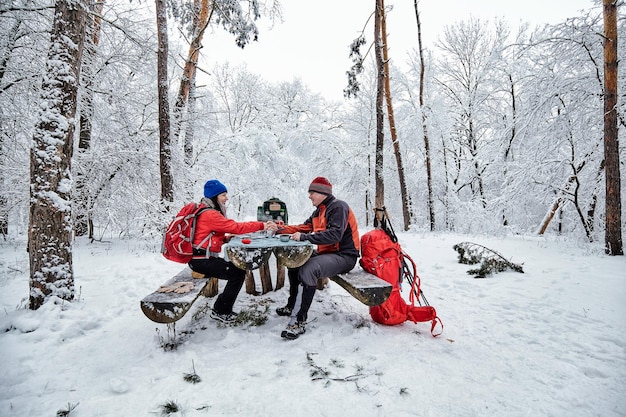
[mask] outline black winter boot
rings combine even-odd
[[[297,316],[297,321],[302,322],[306,322],[308,315],[308,311],[312,303],[316,290],[316,286],[303,286],[302,300],[301,302],[300,309],[297,313],[296,318]]]

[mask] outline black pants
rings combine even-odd
[[[296,321],[306,321],[308,315],[308,311],[314,298],[318,280],[322,278],[333,276],[340,273],[346,273],[353,269],[357,260],[356,256],[341,255],[337,253],[328,253],[326,254],[314,254],[305,264],[298,268],[288,269],[288,274],[290,286],[287,306],[293,309],[291,324]],[[301,289],[298,288],[301,283]]]
[[[203,274],[207,277],[209,277],[227,280],[227,283],[222,293],[217,298],[214,304],[213,309],[216,313],[223,314],[231,313],[233,306],[245,280],[245,271],[236,267],[235,265],[220,258],[212,257],[210,258],[192,259],[189,263],[190,268],[194,271]]]

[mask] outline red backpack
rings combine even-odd
[[[392,284],[393,288],[390,297],[381,305],[370,307],[370,314],[373,320],[384,325],[397,325],[406,321],[419,322],[431,321],[431,334],[436,337],[442,333],[443,325],[436,312],[435,308],[429,305],[421,291],[421,279],[417,276],[415,263],[402,249],[400,245],[396,242],[382,229],[375,229],[361,236],[361,256],[360,263],[363,269]],[[410,304],[405,303],[400,291],[400,284],[405,276],[411,284]],[[435,334],[434,332],[437,322],[441,325],[441,331]],[[407,261],[412,265],[412,270],[409,269]],[[424,304],[421,306],[420,295]],[[419,305],[415,305],[416,298]]]
[[[192,259],[193,253],[193,242],[195,234],[196,222],[197,216],[204,211],[210,209],[207,205],[192,202],[185,205],[172,220],[169,224],[164,234],[161,251],[164,257],[172,261],[180,263],[187,263]],[[202,246],[203,241],[198,247]]]

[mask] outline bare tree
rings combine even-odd
[[[389,61],[386,21],[386,16],[384,0],[382,0],[380,5],[382,6],[380,27],[381,31],[380,35],[381,37],[384,72],[384,87],[385,99],[387,106],[387,115],[392,143],[397,166],[402,204],[403,217],[404,223],[404,230],[408,230],[412,220],[412,209],[411,200],[407,190],[404,168],[402,158],[402,154],[398,138],[395,120],[391,93]]]
[[[174,106],[174,140],[177,141],[180,134],[182,114],[189,99],[190,90],[195,79],[197,64],[202,45],[202,41],[205,31],[208,26],[216,6],[215,1],[211,1],[211,6],[209,6],[209,0],[194,0],[194,14],[191,32],[192,32],[192,39],[181,77],[178,94]],[[184,148],[185,150],[186,160],[192,159],[190,155],[193,151],[192,143],[188,140],[185,140]]]
[[[262,80],[244,68],[236,70],[229,65],[224,65],[215,68],[213,71],[215,78],[215,86],[213,90],[218,102],[222,105],[227,119],[225,124],[229,127],[231,132],[235,133],[240,131],[246,127],[259,122],[263,116],[264,106],[258,105],[261,98],[262,92],[265,87]]]
[[[155,0],[158,38],[157,64],[158,102],[159,126],[159,157],[161,181],[161,200],[166,205],[166,211],[168,211],[167,206],[173,201],[174,195],[173,186],[171,133],[170,128],[169,99],[168,90],[169,85],[168,80],[168,32],[167,21],[166,0]]]
[[[94,109],[94,94],[95,60],[100,39],[101,23],[101,16],[105,1],[99,1],[90,4],[90,11],[86,19],[86,33],[81,76],[82,96],[80,110],[80,127],[78,149],[79,158],[91,145],[92,129]],[[91,216],[93,201],[85,190],[85,184],[86,178],[79,168],[75,173],[76,188],[73,197],[75,207],[73,211],[74,219],[74,231],[76,236],[83,236],[88,233],[89,238],[93,239],[93,222]]]
[[[183,115],[189,99],[189,92],[196,78],[197,64],[202,46],[202,40],[208,26],[213,23],[220,25],[234,36],[237,46],[244,48],[249,42],[258,40],[258,29],[255,22],[264,12],[273,20],[281,15],[281,7],[278,1],[267,2],[256,0],[195,0],[191,2],[157,0],[157,23],[159,35],[159,76],[159,115],[160,145],[162,196],[164,201],[174,201],[174,183],[172,161],[173,144],[177,144],[182,128]],[[174,105],[172,122],[169,117],[169,101],[167,97],[167,28],[166,7],[170,7],[172,14],[183,25],[190,24],[187,32],[191,37],[188,54],[184,64],[177,96]],[[184,159],[187,164],[193,160],[193,134],[183,143]],[[267,3],[272,3],[268,8]],[[188,117],[192,114],[188,111]]]
[[[414,0],[414,6],[418,32],[418,45],[420,65],[419,101],[422,118],[422,127],[424,146],[426,171],[427,177],[427,185],[428,199],[427,204],[429,215],[430,231],[435,231],[435,218],[434,201],[432,183],[431,158],[430,151],[430,143],[428,134],[426,108],[424,102],[424,88],[425,66],[422,40],[421,35],[421,26],[420,17],[418,9],[418,1]]]
[[[617,117],[618,71],[618,59],[617,0],[603,0],[604,32],[604,147],[606,194],[606,213],[605,250],[608,255],[623,255],[623,247],[621,225],[621,192]]]
[[[606,173],[602,134],[604,119],[599,117],[604,106],[605,90],[603,79],[603,58],[602,15],[589,13],[579,18],[573,18],[561,24],[546,28],[534,34],[530,47],[525,50],[534,67],[533,76],[522,80],[522,102],[532,97],[532,101],[524,103],[528,110],[521,113],[523,123],[516,125],[533,136],[545,138],[541,144],[535,141],[526,143],[526,148],[535,152],[533,167],[525,166],[524,172],[517,171],[518,175],[529,172],[533,179],[532,184],[541,187],[536,195],[555,195],[553,203],[544,217],[539,232],[547,230],[548,222],[558,213],[559,224],[555,230],[561,232],[565,226],[580,228],[590,242],[601,239],[596,233],[596,206],[604,194],[602,190],[602,176]],[[527,91],[541,91],[530,96]]]
[[[477,18],[445,28],[443,40],[438,45],[442,53],[442,61],[436,78],[449,100],[455,124],[452,139],[454,143],[448,149],[452,150],[456,171],[455,183],[457,195],[469,188],[472,199],[477,199],[484,208],[488,207],[485,189],[485,171],[493,157],[486,152],[486,148],[491,138],[489,134],[494,117],[488,104],[493,97],[494,89],[494,64],[509,32],[503,24],[498,24],[492,33],[486,24]]]
[[[71,163],[74,128],[74,120],[77,104],[77,93],[85,33],[85,6],[82,1],[70,0],[58,0],[56,4],[46,68],[46,76],[43,80],[41,94],[41,112],[34,132],[30,158],[31,172],[30,179],[31,195],[28,246],[30,265],[30,309],[37,309],[52,295],[68,301],[74,298],[74,285],[71,238],[73,228],[71,216]]]
[[[20,35],[20,27],[23,22],[19,19],[15,19],[12,24],[5,43],[0,46],[5,51],[0,58],[0,83],[3,87],[0,91],[4,91],[3,80],[5,75],[9,60],[16,48],[17,41]],[[6,237],[8,233],[9,218],[8,199],[5,195],[0,194],[0,234]],[[0,138],[0,155],[4,154],[5,145],[4,144],[5,140],[4,135]]]

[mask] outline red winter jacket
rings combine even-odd
[[[195,235],[193,245],[199,245],[209,234],[213,233],[210,240],[201,247],[211,252],[220,253],[225,240],[225,234],[240,234],[258,231],[264,229],[264,223],[259,221],[239,222],[227,218],[217,210],[213,209],[209,209],[201,213],[197,219]]]

